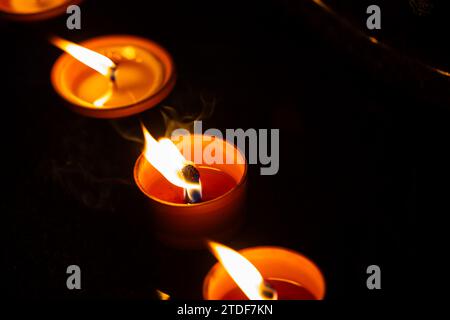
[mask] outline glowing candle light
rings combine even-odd
[[[51,40],[53,44],[58,47],[62,50],[67,52],[73,57],[82,63],[98,72],[103,75],[109,77],[113,81],[114,72],[117,66],[112,60],[105,56],[94,51],[81,46],[69,41],[56,37]]]
[[[157,295],[159,300],[170,300],[170,295],[160,290],[156,290]]]
[[[155,140],[144,127],[144,134],[146,145],[143,153],[136,162],[134,176],[136,183],[142,192],[149,198],[158,236],[171,244],[178,246],[198,246],[202,245],[204,237],[211,236],[225,235],[236,227],[242,212],[242,205],[245,192],[245,185],[247,165],[244,157],[237,148],[225,141],[217,138],[213,141],[210,136],[192,135],[183,137],[183,143],[175,144],[168,139]],[[185,158],[183,153],[179,152],[185,148],[193,148],[198,145],[202,151],[212,144],[224,146],[217,151],[222,152],[224,157],[234,157],[236,161],[204,165],[204,161],[197,163],[193,162],[194,152],[188,152],[190,158]],[[186,180],[181,171],[187,165],[193,165],[198,170],[199,178],[199,183],[192,183]],[[190,194],[201,193],[200,201],[187,202],[185,189]]]
[[[277,300],[277,292],[271,288],[269,286],[265,281],[260,273],[248,260],[238,253],[230,248],[215,242],[210,241],[209,244],[211,250],[227,271],[237,285],[250,300]]]
[[[68,6],[81,3],[81,0],[0,0],[0,14],[5,17],[14,20],[29,21],[44,20],[65,13]]]
[[[203,295],[206,300],[286,300],[322,300],[325,293],[325,281],[319,268],[311,261],[297,252],[277,247],[257,247],[245,249],[237,252],[230,248],[216,242],[208,241],[210,249],[219,261],[211,270],[204,280]]]
[[[184,174],[184,167],[193,166],[192,162],[187,161],[176,146],[170,139],[164,138],[158,141],[153,138],[143,125],[143,129],[145,140],[145,149],[143,153],[146,160],[156,169],[172,184],[188,191],[184,193],[188,196],[187,202],[194,202],[190,195],[196,192],[201,195],[201,185],[200,181],[194,182],[188,180]]]
[[[50,40],[54,45],[66,52],[56,62],[52,70],[52,83],[57,92],[67,101],[72,110],[87,116],[105,118],[114,118],[127,116],[141,112],[158,104],[171,92],[175,82],[175,73],[173,63],[169,54],[158,45],[148,40],[131,36],[106,36],[89,40],[79,45],[75,43],[56,37]]]

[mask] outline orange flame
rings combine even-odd
[[[77,44],[58,37],[52,37],[51,42],[57,47],[66,52],[79,61],[103,75],[105,76],[112,77],[115,69],[116,65],[112,60],[105,56],[99,53],[81,46]]]
[[[168,300],[170,299],[170,295],[160,290],[156,290],[158,297],[161,300]]]
[[[277,293],[267,285],[260,273],[253,264],[240,254],[234,250],[217,242],[208,241],[208,245],[211,251],[223,266],[227,272],[247,297],[251,300],[277,300]],[[270,292],[270,296],[266,293]]]
[[[145,141],[145,148],[143,153],[147,161],[165,177],[168,181],[177,186],[189,190],[197,190],[201,191],[201,183],[194,183],[186,181],[182,173],[182,169],[187,165],[193,165],[190,161],[186,160],[174,143],[169,138],[163,138],[158,141],[150,134],[146,128],[142,125]]]

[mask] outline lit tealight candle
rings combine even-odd
[[[259,247],[249,248],[236,252],[230,248],[216,242],[209,241],[208,246],[219,261],[210,271],[204,280],[203,289],[203,296],[207,300],[323,300],[325,293],[325,280],[319,268],[311,261],[299,253],[279,247]]]
[[[8,18],[15,20],[29,21],[42,20],[46,19],[65,13],[68,6],[75,4],[79,4],[82,0],[0,0],[0,14]]]
[[[157,141],[144,129],[144,134],[146,142],[145,150],[135,163],[134,176],[136,183],[142,192],[149,198],[153,209],[156,231],[160,238],[173,245],[180,246],[201,246],[205,237],[218,236],[225,236],[236,227],[242,212],[241,208],[245,192],[245,185],[247,165],[244,157],[236,147],[224,140],[201,135],[183,136],[182,142],[176,145],[169,139],[165,138]],[[206,149],[216,145],[216,157],[223,157],[223,163],[216,163],[205,165],[206,161],[202,158],[199,163],[193,163],[196,148],[202,152]],[[191,166],[196,168],[186,175],[185,168]],[[185,152],[186,159],[182,153],[183,148],[191,148],[190,152]],[[191,179],[192,171],[197,179]]]
[[[52,83],[57,92],[67,101],[73,110],[87,116],[103,118],[115,118],[128,116],[141,112],[158,104],[170,93],[175,83],[175,74],[173,62],[167,51],[152,41],[132,36],[105,36],[86,41],[79,45],[60,38],[53,38],[52,43],[66,52],[56,62],[52,70]]]

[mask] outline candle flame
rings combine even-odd
[[[158,297],[161,300],[168,300],[170,299],[170,295],[160,290],[156,290]]]
[[[182,171],[183,168],[188,165],[193,165],[190,161],[186,160],[174,143],[169,138],[163,138],[158,141],[150,134],[146,128],[142,125],[145,141],[145,148],[143,153],[147,161],[167,179],[171,183],[177,186],[185,189],[189,191],[193,190],[197,190],[201,192],[201,183],[188,182],[184,177]]]
[[[240,254],[234,250],[217,242],[212,241],[208,241],[208,245],[211,251],[223,266],[227,272],[247,297],[251,300],[277,300],[277,293],[267,285],[260,273],[253,264]]]
[[[99,53],[81,46],[77,44],[58,37],[52,37],[51,42],[57,47],[66,52],[79,61],[103,75],[106,76],[111,77],[113,76],[116,65],[112,60],[105,56]]]

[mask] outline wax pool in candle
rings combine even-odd
[[[197,168],[200,174],[201,180],[206,182],[202,184],[202,201],[208,201],[216,198],[226,193],[234,187],[235,187],[237,182],[228,174],[220,170],[209,167],[199,166]],[[154,197],[168,202],[181,204],[186,202],[184,198],[184,191],[183,189],[172,184],[161,175],[161,177],[155,181],[149,187],[155,190],[153,193]]]
[[[266,279],[266,281],[277,293],[279,300],[316,300],[316,297],[308,290],[304,287],[299,284],[292,281],[288,281],[280,279]],[[236,287],[223,296],[222,300],[249,300],[245,295],[240,288]]]

